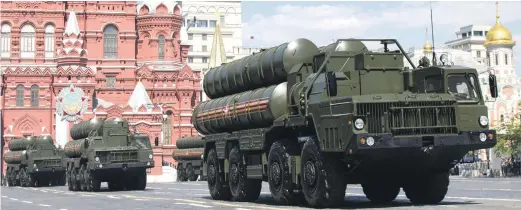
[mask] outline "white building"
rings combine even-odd
[[[449,63],[477,69],[479,76],[479,82],[488,110],[490,124],[492,128],[497,128],[500,121],[505,121],[513,114],[519,114],[520,107],[517,105],[521,100],[521,78],[517,75],[514,67],[515,59],[513,48],[516,43],[512,39],[512,34],[508,29],[501,25],[499,18],[499,14],[496,15],[496,24],[492,27],[481,25],[471,25],[463,27],[457,33],[457,39],[444,43],[447,45],[435,49],[437,61],[442,54],[447,54],[449,58]],[[409,51],[409,55],[414,64],[418,66],[418,60],[425,56],[432,60],[432,47],[427,41],[422,49],[413,49]],[[497,78],[499,96],[495,100],[490,96],[488,80],[489,73],[495,74]],[[491,149],[489,152],[491,161],[491,167],[497,170],[500,166],[500,160],[496,158]],[[484,150],[481,153],[481,157],[484,161],[486,158]]]
[[[242,20],[241,1],[182,1],[182,13],[184,20],[182,30],[187,32],[185,40],[186,44],[192,45],[189,51],[187,63],[194,70],[199,71],[203,70],[203,72],[208,69],[208,62],[212,46],[217,18],[215,15],[218,10],[221,25],[220,29],[224,44],[226,56],[228,62],[234,59],[237,53],[238,55],[242,46]],[[195,24],[193,21],[195,16]]]

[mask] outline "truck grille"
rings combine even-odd
[[[395,136],[434,134],[450,134],[457,133],[455,108],[454,106],[455,102],[407,102],[394,102],[390,103],[364,103],[356,105],[357,116],[366,116],[365,122],[369,133],[391,133]]]
[[[58,167],[62,166],[61,159],[48,159],[46,160],[35,160],[34,162],[37,166],[39,168],[45,168]]]
[[[112,151],[114,152],[110,152],[108,157],[110,162],[116,163],[121,162],[137,162],[138,160],[138,155],[137,151]]]

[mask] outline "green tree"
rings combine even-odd
[[[502,157],[509,156],[514,158],[521,154],[521,119],[520,115],[517,115],[512,113],[508,119],[501,119],[501,121],[496,129],[498,142],[494,148],[494,152],[497,157]]]

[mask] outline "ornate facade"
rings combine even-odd
[[[155,168],[150,173],[154,175],[161,174],[161,166],[166,162],[174,163],[170,151],[175,148],[175,140],[183,136],[197,135],[191,124],[191,113],[200,96],[200,75],[185,64],[189,47],[180,41],[180,29],[182,25],[181,10],[180,6],[170,2],[138,5],[136,1],[105,2],[101,1],[72,2],[28,2],[2,1],[1,6],[0,65],[3,96],[1,98],[3,136],[5,141],[15,138],[30,135],[51,135],[59,147],[71,140],[69,133],[72,124],[95,117],[102,118],[123,117],[130,121],[134,131],[148,134],[154,149]],[[159,144],[155,145],[156,138]]]

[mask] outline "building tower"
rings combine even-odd
[[[217,10],[215,14],[217,20],[216,23],[214,31],[214,37],[212,42],[212,46],[210,52],[210,56],[208,65],[208,69],[210,69],[219,66],[223,63],[227,63],[227,59],[223,40],[221,32],[220,14]],[[203,90],[202,96],[203,96],[202,100],[205,101],[207,98],[206,93],[205,95]],[[201,85],[203,84],[202,82]]]
[[[489,71],[491,71],[497,76],[498,86],[513,85],[516,81],[512,78],[517,78],[515,74],[514,67],[513,47],[515,46],[515,41],[513,41],[511,32],[500,23],[500,19],[498,2],[496,2],[496,24],[491,28],[486,36],[486,40],[484,44],[486,48],[487,52],[487,64]]]

